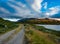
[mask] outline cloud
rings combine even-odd
[[[32,13],[32,10],[29,9],[25,4],[22,4],[21,2],[15,2],[15,4],[19,5],[19,6],[16,6],[17,5],[11,4],[11,3],[8,3],[9,6],[15,9],[16,13],[13,13],[13,15],[15,15],[15,16],[20,16],[20,17],[23,17],[26,18],[26,17],[39,17],[38,13],[36,13],[34,12]],[[20,7],[19,6],[20,6]],[[22,7],[22,8],[21,8]]]
[[[44,4],[44,9],[47,9],[47,5],[48,5],[46,1]]]
[[[40,11],[42,7],[41,3],[42,3],[43,0],[26,0],[27,2],[31,7],[33,9],[38,12],[40,12]]]
[[[10,14],[11,14],[8,10],[2,7],[0,7],[0,17],[4,17],[11,16]]]
[[[21,19],[15,19],[3,18],[5,20],[14,21],[15,22]]]
[[[22,8],[26,6],[26,5],[21,2],[18,2],[14,0],[9,0],[9,2],[17,6],[22,7]]]
[[[8,17],[8,16],[17,16],[18,17],[19,16],[19,17],[23,17],[23,18],[31,18],[32,17],[32,18],[40,18],[44,16],[44,17],[49,17],[55,14],[57,14],[60,11],[59,7],[60,8],[59,6],[51,7],[51,8],[49,8],[49,9],[47,8],[48,3],[46,2],[43,3],[42,5],[41,3],[43,2],[43,0],[25,0],[26,1],[26,4],[19,1],[16,1],[16,0],[8,0],[8,2],[6,2],[7,6],[9,6],[10,7],[10,11],[9,10],[3,7],[1,9],[0,11],[3,11],[4,15],[1,15],[1,16],[7,16]],[[42,11],[41,10],[43,7],[44,9],[48,9],[48,11],[45,10],[46,12],[45,13],[42,13]],[[9,12],[12,11],[12,9],[15,9],[13,11],[15,11],[15,12]],[[13,8],[11,9],[11,8]],[[43,14],[44,14],[44,15]]]
[[[60,11],[60,6],[54,6],[56,7],[52,7],[48,9],[49,10],[45,12],[47,13],[45,13],[47,17],[52,16],[59,13]]]
[[[41,9],[42,5],[41,4],[43,0],[35,0],[33,4],[31,5],[33,9],[39,12]]]
[[[51,10],[50,14],[53,15],[59,13],[60,9],[60,7],[58,6],[54,7],[49,8],[50,12]]]
[[[8,14],[9,13],[11,13],[9,11],[2,7],[0,7],[0,11],[1,11]]]

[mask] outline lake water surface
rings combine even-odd
[[[51,29],[55,30],[60,31],[60,25],[42,25],[38,24],[38,26],[45,26],[43,27]]]

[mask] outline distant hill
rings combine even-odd
[[[47,18],[39,18],[41,19],[35,18],[24,18],[26,19],[22,19],[17,22],[26,23],[37,24],[60,24],[60,21],[58,20]]]

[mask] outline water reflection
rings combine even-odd
[[[60,25],[42,25],[38,24],[39,26],[43,26],[47,28],[56,30],[60,31]]]

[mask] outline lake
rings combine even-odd
[[[55,30],[60,31],[60,25],[44,25],[36,24],[39,26],[45,26],[43,27],[51,29]]]

